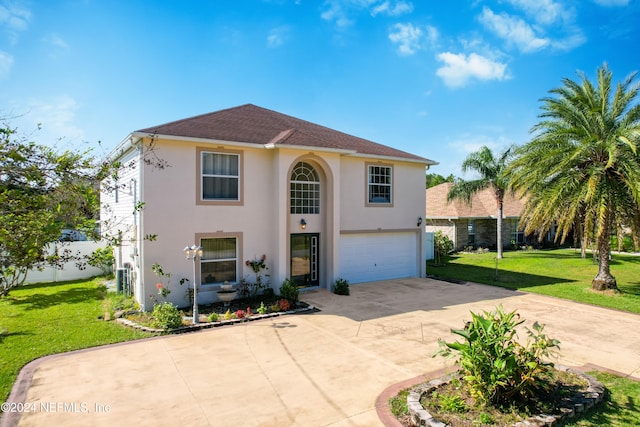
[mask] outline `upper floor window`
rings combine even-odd
[[[368,182],[367,187],[369,204],[384,204],[388,205],[392,204],[392,179],[393,171],[392,166],[378,165],[368,165]]]
[[[236,154],[216,152],[207,152],[203,151],[201,154],[201,197],[203,201],[240,201],[240,155]]]
[[[291,214],[320,214],[320,181],[318,173],[310,164],[303,162],[298,162],[294,168],[291,175],[290,188],[290,202],[291,206],[290,211]]]

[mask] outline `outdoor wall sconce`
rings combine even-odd
[[[423,220],[421,216],[419,216],[417,220],[417,227],[421,227],[419,226],[421,225]]]
[[[300,229],[305,230],[306,228],[307,223],[306,223],[305,219],[301,219],[300,222]]]

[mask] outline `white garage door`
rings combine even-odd
[[[341,236],[341,260],[339,277],[346,279],[352,283],[357,283],[406,277],[417,277],[417,245],[415,233],[368,233],[366,234],[346,234]]]

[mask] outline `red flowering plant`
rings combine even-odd
[[[280,299],[279,302],[278,301],[280,311],[288,311],[290,308],[290,304],[288,300],[286,299]]]
[[[266,261],[267,257],[264,253],[260,258],[251,260],[246,260],[245,265],[251,269],[255,275],[255,282],[248,284],[250,288],[249,293],[248,291],[249,296],[253,296],[257,295],[262,292],[262,290],[268,287],[268,279],[269,275],[262,272],[268,270],[268,266],[266,265]]]
[[[245,311],[240,309],[235,312],[235,317],[238,319],[242,319],[246,317],[246,313]]]

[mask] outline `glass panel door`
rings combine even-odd
[[[316,233],[310,234],[291,234],[291,258],[290,263],[291,278],[297,283],[299,287],[308,287],[319,286],[319,234]]]

